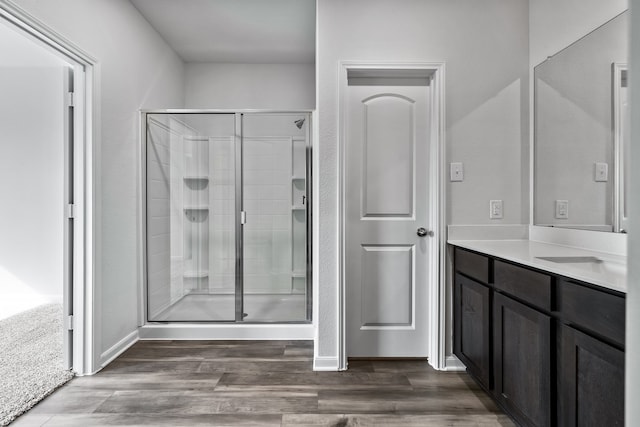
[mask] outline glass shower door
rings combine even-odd
[[[266,114],[252,113],[242,115],[242,202],[245,215],[243,230],[243,308],[244,322],[303,322],[308,320],[307,291],[307,214],[308,207],[307,182],[308,114]]]
[[[236,321],[236,138],[235,114],[179,114],[155,113],[147,115],[146,164],[147,278],[147,320],[152,321]]]

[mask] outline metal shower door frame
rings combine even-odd
[[[312,175],[312,151],[311,130],[312,110],[280,110],[258,109],[235,110],[223,109],[145,109],[140,111],[141,163],[141,217],[142,231],[141,235],[142,257],[141,285],[142,289],[138,296],[141,309],[138,323],[140,327],[158,322],[148,320],[148,276],[147,272],[148,264],[147,257],[148,253],[147,234],[147,147],[148,141],[147,116],[151,114],[174,114],[178,115],[193,114],[233,114],[235,130],[234,140],[235,156],[234,160],[235,176],[235,246],[236,252],[235,275],[235,321],[192,321],[175,323],[198,323],[291,324],[312,324],[313,295],[312,290]],[[243,119],[245,114],[304,114],[308,124],[305,135],[306,142],[305,189],[307,197],[306,219],[306,261],[307,265],[306,274],[306,320],[300,321],[244,322],[244,237],[243,228],[245,216],[243,202]]]
[[[244,228],[243,191],[243,113],[235,113],[235,160],[234,164],[235,172],[235,238],[236,257],[235,280],[235,323],[243,322],[244,314],[244,249],[243,245],[244,237]]]

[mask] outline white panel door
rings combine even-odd
[[[346,139],[346,333],[347,357],[426,357],[428,349],[428,274],[428,234],[419,237],[418,228],[424,234],[429,225],[428,210],[429,166],[429,86],[400,86],[358,85],[348,87]]]

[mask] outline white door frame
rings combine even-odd
[[[73,331],[73,346],[72,350],[73,370],[78,376],[95,372],[95,345],[94,332],[96,328],[94,317],[95,309],[94,286],[96,274],[95,263],[96,256],[95,209],[96,196],[95,185],[96,170],[95,165],[94,142],[96,138],[93,127],[94,101],[94,67],[97,61],[70,42],[9,0],[0,0],[0,17],[22,30],[26,36],[72,65],[74,69],[74,83],[73,110],[74,126],[73,130],[74,146],[73,158],[74,202],[71,214],[74,220],[73,257],[73,281],[72,285],[73,297],[73,317],[65,320],[64,328],[71,324]]]
[[[428,209],[430,222],[427,227],[434,232],[433,238],[429,239],[429,261],[428,274],[431,285],[428,290],[429,300],[429,332],[428,361],[435,369],[445,369],[446,286],[445,273],[446,240],[445,219],[445,182],[444,178],[445,164],[445,117],[444,90],[445,64],[441,62],[434,63],[412,62],[390,62],[342,61],[339,65],[339,109],[338,128],[339,136],[338,145],[339,167],[339,254],[338,309],[338,370],[347,370],[346,321],[346,214],[346,105],[348,85],[347,77],[350,70],[374,70],[378,69],[401,70],[424,70],[432,74],[430,103],[431,123],[429,147],[430,161],[430,183],[428,191]]]

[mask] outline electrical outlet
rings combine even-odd
[[[596,162],[595,165],[595,173],[594,180],[597,182],[604,182],[608,181],[608,164],[603,162]]]
[[[453,182],[460,182],[464,180],[464,175],[463,164],[458,162],[454,163],[450,163],[450,181]]]
[[[501,200],[490,200],[490,219],[502,219],[503,217],[503,201]]]
[[[569,217],[569,201],[567,200],[556,200],[555,203],[555,218],[558,219],[568,219]]]

